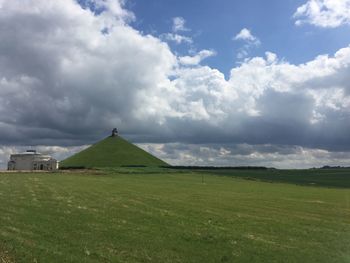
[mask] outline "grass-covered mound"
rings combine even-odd
[[[132,166],[147,166],[151,167],[167,165],[166,163],[131,143],[119,136],[114,137],[108,137],[103,140],[80,152],[62,161],[60,165],[61,168],[68,168],[79,167],[83,168],[100,167],[109,167]]]

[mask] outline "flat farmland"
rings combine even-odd
[[[107,169],[52,173],[0,173],[0,262],[193,262],[350,262],[350,205],[349,170],[321,171],[280,171],[276,170],[258,171],[202,171],[137,168]]]

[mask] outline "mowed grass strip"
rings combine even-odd
[[[350,262],[350,189],[333,189],[251,181],[206,174],[202,184],[202,174],[188,172],[156,173],[126,173],[111,170],[101,174],[78,173],[68,174],[0,174],[0,247],[6,248],[17,262]]]

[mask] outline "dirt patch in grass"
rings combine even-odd
[[[4,249],[4,248],[0,246],[0,263],[15,263],[15,260],[9,255],[8,251]]]

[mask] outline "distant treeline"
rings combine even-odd
[[[276,169],[274,168],[269,168],[261,166],[227,166],[223,167],[211,166],[160,166],[163,168],[174,169],[185,170],[183,169],[194,170],[261,170]]]
[[[350,169],[350,167],[338,166],[331,166],[325,165],[327,166],[324,166],[318,169]]]
[[[160,166],[160,168],[174,169],[181,170],[261,170],[276,169],[274,168],[269,168],[261,166],[233,166],[235,167],[229,166],[221,167],[213,166]],[[84,166],[63,166],[65,167],[60,167],[60,170],[76,170],[91,169],[93,168],[88,168]],[[119,167],[130,168],[143,168],[148,166],[142,165],[123,165]]]

